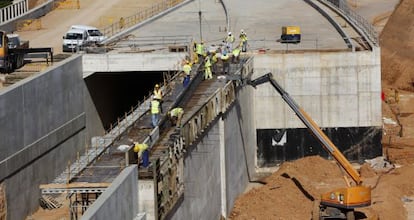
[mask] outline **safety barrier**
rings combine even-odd
[[[4,23],[11,20],[24,14],[28,11],[28,0],[22,0],[20,1],[14,1],[14,3],[10,5],[0,9],[0,24]]]
[[[127,17],[122,17],[116,22],[107,27],[103,28],[102,31],[105,36],[110,37],[118,33],[123,30],[139,23],[166,10],[175,6],[184,1],[185,0],[166,0],[145,9],[134,15]]]
[[[361,29],[367,36],[375,45],[378,45],[378,34],[372,24],[365,19],[365,18],[358,14],[349,7],[347,1],[343,0],[317,0],[321,2],[337,9],[342,13],[356,25],[361,28]]]

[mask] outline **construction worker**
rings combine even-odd
[[[160,103],[160,110],[162,114],[162,105],[163,99],[162,90],[160,88],[159,84],[156,84],[153,91],[153,95],[157,98]]]
[[[235,48],[232,52],[232,63],[239,63],[240,59],[240,53],[241,51],[239,46]]]
[[[153,96],[153,98],[151,102],[151,109],[150,107],[151,113],[151,120],[153,128],[157,127],[158,126],[160,110],[160,103],[156,96]]]
[[[230,58],[228,53],[225,50],[221,56],[222,65],[223,65],[222,73],[227,74],[229,71],[230,67],[229,58]]]
[[[183,81],[183,87],[187,87],[190,81],[191,65],[189,61],[187,59],[183,67],[183,71],[185,74]]]
[[[141,160],[142,158],[142,166],[146,168],[149,164],[149,153],[147,149],[148,149],[148,145],[144,143],[140,144],[138,142],[134,142],[134,146],[133,150],[138,156],[138,165],[140,165],[141,164]]]
[[[239,36],[242,47],[242,52],[246,52],[247,50],[247,39],[248,41],[247,35],[243,29],[241,29],[240,34]]]
[[[211,60],[212,68],[212,73],[216,74],[217,73],[217,69],[218,55],[216,51],[215,50],[212,54]]]
[[[198,62],[202,62],[204,57],[205,53],[204,41],[200,41],[202,42],[196,45],[196,53],[198,57]]]
[[[214,78],[212,76],[211,65],[212,65],[210,60],[210,56],[208,54],[205,59],[205,79],[208,80],[206,79],[210,79]]]
[[[184,113],[184,112],[183,108],[179,107],[177,107],[168,112],[168,116],[172,124],[176,126],[176,128],[180,128],[181,127],[181,123],[182,117]]]
[[[228,35],[225,40],[227,48],[228,48],[228,52],[231,52],[233,47],[232,46],[235,40],[235,39],[231,32],[228,32]]]

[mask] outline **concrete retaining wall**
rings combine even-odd
[[[202,139],[198,145],[191,149],[184,161],[184,198],[182,203],[175,213],[173,215],[171,219],[181,220],[184,219],[196,219],[201,220],[220,219],[221,207],[221,189],[220,156],[220,151],[219,147],[220,143],[219,136],[219,128],[218,123],[215,123],[206,136]]]
[[[138,212],[138,170],[136,165],[132,165],[124,169],[101,196],[91,205],[84,214],[81,219],[84,220],[89,220],[114,219],[123,219],[128,220],[133,219],[137,216]]]
[[[322,127],[358,127],[381,126],[382,122],[381,115],[381,86],[380,53],[379,47],[371,51],[367,51],[351,53],[347,52],[325,53],[283,54],[270,54],[256,55],[254,61],[255,72],[253,78],[257,77],[271,71],[279,83],[312,118]],[[302,123],[294,114],[270,84],[259,85],[255,93],[255,101],[256,129],[292,128],[305,127]]]
[[[155,214],[155,203],[154,196],[155,198],[154,185],[154,181],[152,180],[139,180],[138,183],[138,202],[139,212],[141,213],[145,212],[146,214],[146,219],[155,219],[154,212]]]
[[[0,182],[6,182],[6,194],[8,202],[8,217],[19,220],[24,218],[39,207],[38,200],[40,196],[39,184],[49,183],[64,170],[69,160],[74,161],[78,152],[82,152],[91,136],[102,133],[103,129],[92,103],[91,99],[82,77],[82,61],[80,56],[74,56],[61,64],[35,76],[28,78],[2,90],[0,94],[0,119],[2,126],[0,126],[0,153]]]
[[[238,98],[228,112],[216,121],[209,131],[195,148],[190,150],[185,160],[184,175],[184,199],[181,205],[174,214],[172,219],[218,219],[222,216],[227,217],[231,210],[237,197],[245,191],[248,181],[252,179],[254,174],[255,139],[254,132],[251,128],[254,125],[252,100],[252,87],[246,87],[238,92]]]
[[[225,181],[226,187],[226,218],[231,211],[235,201],[238,196],[243,193],[249,181],[255,180],[255,159],[254,161],[256,140],[254,129],[250,129],[254,126],[254,116],[253,118],[254,107],[250,104],[253,103],[252,87],[245,87],[237,92],[237,100],[236,100],[233,107],[223,116],[224,120],[225,152],[226,177]]]

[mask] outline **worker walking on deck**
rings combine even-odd
[[[162,90],[160,88],[159,84],[156,84],[153,91],[153,95],[157,98],[160,104],[160,111],[162,114],[162,109],[163,97]]]
[[[241,48],[242,52],[246,52],[247,50],[247,39],[248,41],[247,35],[243,29],[241,29],[239,37],[241,44],[242,50]]]
[[[141,165],[145,168],[148,167],[149,163],[149,153],[147,149],[148,149],[148,145],[144,143],[141,144],[137,142],[134,142],[134,146],[133,150],[136,154],[137,152],[138,160],[138,166]]]
[[[222,71],[224,75],[225,74],[229,73],[230,65],[229,60],[230,56],[229,55],[225,50],[221,56],[221,59],[223,67]]]
[[[157,127],[158,126],[160,110],[160,103],[156,96],[153,96],[153,100],[151,102],[151,119],[153,128]]]
[[[211,65],[210,56],[208,56],[210,55],[206,56],[205,61],[205,79],[210,79],[214,78],[212,76]]]
[[[183,71],[185,75],[183,81],[183,87],[187,87],[190,81],[190,77],[191,69],[192,68],[190,62],[187,60],[186,60],[184,65],[183,66]]]
[[[233,44],[235,40],[235,39],[231,32],[228,32],[228,35],[225,40],[226,44],[227,49],[228,47],[228,52],[231,52],[233,48]]]
[[[181,126],[181,122],[184,112],[183,108],[179,107],[177,107],[168,112],[168,116],[172,124],[176,126],[176,128],[180,128]]]
[[[199,42],[201,43],[196,44],[196,53],[198,57],[198,61],[200,64],[203,60],[205,53],[204,41]]]

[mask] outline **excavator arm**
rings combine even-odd
[[[273,78],[272,73],[268,73],[252,81],[246,82],[254,87],[255,87],[261,84],[268,82],[274,87],[284,100],[291,108],[310,131],[312,134],[320,143],[324,148],[340,165],[353,180],[357,184],[355,185],[360,185],[362,182],[358,172],[354,169],[350,163],[345,157],[332,142],[325,134],[315,122],[289,95]]]
[[[255,87],[261,84],[268,82],[274,87],[284,100],[296,114],[299,118],[306,126],[311,133],[320,143],[323,147],[339,164],[353,180],[357,186],[351,186],[347,181],[347,187],[343,188],[335,189],[329,192],[322,194],[319,206],[319,219],[344,218],[348,220],[355,220],[354,212],[354,208],[368,206],[371,204],[371,188],[362,185],[362,181],[357,171],[352,166],[350,163],[314,121],[290,96],[273,78],[272,73],[268,73],[254,80],[250,81],[248,79],[247,83]]]

